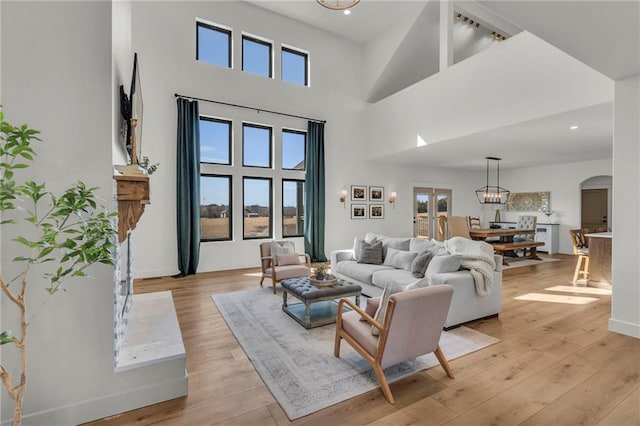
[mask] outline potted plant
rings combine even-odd
[[[324,280],[326,275],[327,270],[327,266],[326,263],[317,263],[315,267],[316,275],[316,279],[319,280]]]
[[[49,283],[46,291],[51,295],[65,289],[66,281],[73,277],[85,277],[87,268],[95,263],[114,264],[112,251],[117,233],[113,220],[115,213],[110,213],[97,204],[95,194],[96,188],[78,182],[60,195],[55,195],[45,189],[45,184],[28,180],[29,174],[19,178],[36,154],[31,145],[33,141],[40,141],[37,130],[30,129],[26,124],[16,127],[4,121],[4,114],[0,109],[0,213],[3,219],[0,223],[1,232],[14,225],[25,224],[32,229],[24,235],[13,238],[16,248],[2,254],[21,253],[11,260],[20,266],[18,275],[8,278],[0,273],[0,286],[2,297],[7,298],[18,310],[20,331],[15,334],[9,329],[0,332],[0,345],[13,345],[19,352],[20,372],[11,372],[0,363],[0,378],[10,397],[15,401],[13,420],[13,425],[20,425],[23,412],[23,400],[27,383],[26,357],[28,327],[33,324],[27,320],[27,290],[32,279],[33,270],[46,271],[46,265],[50,265],[49,272],[42,273],[42,277]]]

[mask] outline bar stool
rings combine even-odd
[[[572,282],[575,285],[579,279],[588,280],[589,274],[589,263],[588,244],[585,238],[583,229],[575,229],[569,231],[570,233],[574,254],[578,256],[578,260],[576,266]]]

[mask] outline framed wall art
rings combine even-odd
[[[354,201],[366,201],[367,199],[367,188],[366,186],[356,185],[352,185],[351,188],[351,200]]]
[[[351,204],[351,219],[366,219],[367,215],[367,205],[363,204]]]
[[[369,201],[385,202],[384,201],[384,188],[380,186],[369,186]]]
[[[370,219],[383,219],[384,217],[384,204],[370,204],[369,207],[369,215]]]

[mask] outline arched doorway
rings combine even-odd
[[[595,228],[606,224],[608,230],[611,230],[612,182],[612,176],[601,175],[592,177],[585,180],[580,184],[581,194],[581,228]]]

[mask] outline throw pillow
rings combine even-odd
[[[365,241],[361,241],[360,256],[357,260],[358,263],[377,264],[379,265],[382,264],[383,258],[383,251],[382,242],[380,241],[370,244]]]
[[[278,266],[278,256],[285,254],[295,254],[295,247],[291,241],[285,241],[281,246],[278,242],[274,240],[271,244],[271,255],[274,260],[274,266]]]
[[[277,260],[278,266],[295,265],[299,265],[300,263],[300,259],[298,255],[299,254],[282,254],[277,256]]]
[[[437,245],[431,240],[423,238],[412,238],[410,242],[409,250],[413,252],[420,253],[433,248]]]
[[[433,257],[433,252],[426,250],[416,256],[410,266],[410,270],[413,276],[417,278],[424,278],[426,270],[429,264]]]
[[[376,312],[374,318],[379,324],[384,324],[385,317],[388,303],[391,296],[392,295],[403,291],[403,287],[395,281],[389,281],[386,285],[379,302],[380,303]],[[372,335],[377,336],[379,335],[379,330],[374,326],[372,326],[371,333]]]
[[[399,250],[392,248],[387,248],[387,252],[383,263],[384,265],[391,266],[398,269],[403,269],[409,271],[413,262],[417,255],[417,253],[408,251]]]
[[[353,256],[356,261],[360,258],[361,254],[362,242],[367,240],[360,237],[355,237],[354,239],[353,252]],[[374,238],[370,241],[366,241],[371,244],[372,244],[378,241]]]
[[[425,273],[425,275],[429,277],[434,274],[450,272],[454,272],[459,270],[461,266],[461,257],[457,255],[437,255],[430,261]]]

